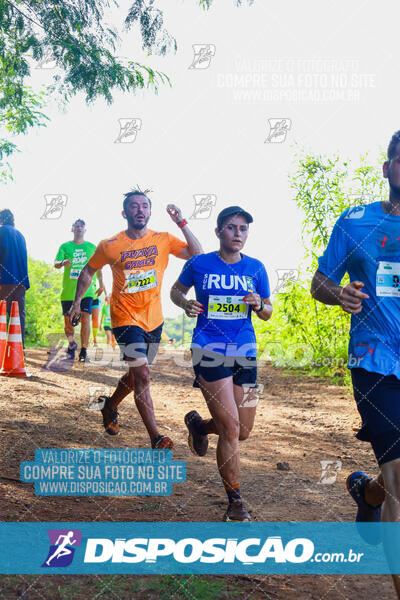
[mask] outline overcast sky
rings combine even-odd
[[[79,95],[61,112],[54,98],[45,109],[52,122],[17,140],[22,153],[13,157],[14,182],[2,187],[2,206],[13,209],[17,226],[25,235],[30,255],[52,263],[59,245],[71,238],[71,222],[80,217],[87,221],[87,239],[95,243],[125,228],[121,214],[122,194],[135,185],[152,189],[153,212],[149,227],[182,235],[165,211],[167,203],[176,203],[188,219],[194,211],[194,195],[209,194],[217,202],[208,219],[190,219],[189,224],[207,252],[217,248],[214,230],[217,212],[228,205],[240,204],[255,216],[244,252],[265,262],[273,289],[276,282],[276,269],[297,268],[303,252],[300,241],[301,213],[295,206],[287,175],[294,169],[295,142],[311,152],[341,155],[355,159],[368,150],[372,160],[385,148],[393,132],[400,128],[397,60],[398,4],[391,1],[376,3],[356,0],[350,4],[337,1],[281,2],[277,3],[255,0],[253,6],[236,7],[234,0],[216,0],[210,11],[203,11],[195,0],[166,0],[156,3],[164,10],[165,26],[176,38],[179,52],[162,57],[144,55],[136,29],[126,33],[120,28],[130,3],[122,2],[107,18],[122,31],[119,54],[167,73],[173,86],[162,86],[157,96],[151,89],[133,95],[117,94],[111,107],[100,101],[89,107]],[[172,256],[164,280],[164,316],[175,316],[182,312],[169,301],[169,289],[184,264]],[[42,218],[46,207],[45,195],[59,194],[67,202],[58,219]],[[54,68],[33,69],[32,85],[36,89],[52,80]],[[283,119],[288,133],[269,142],[270,119]],[[117,141],[120,136],[120,118],[137,125],[137,133]]]

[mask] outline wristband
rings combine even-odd
[[[178,227],[183,228],[186,224],[187,226],[187,221],[184,219],[180,220],[182,221],[177,222]]]
[[[261,301],[260,307],[257,311],[256,309],[255,312],[258,313],[264,309],[265,305],[264,301],[263,300],[262,298]]]

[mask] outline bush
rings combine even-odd
[[[350,316],[337,306],[328,306],[314,300],[310,294],[311,279],[318,266],[317,258],[322,255],[328,241],[332,227],[339,216],[347,207],[384,199],[385,183],[377,166],[368,165],[366,157],[361,157],[361,166],[352,170],[349,163],[336,157],[332,158],[306,155],[299,159],[297,170],[290,178],[291,186],[296,192],[294,200],[304,213],[302,234],[305,256],[299,269],[300,275],[297,281],[288,283],[275,297],[273,316],[268,323],[258,319],[254,321],[261,358],[269,357],[275,366],[306,369],[312,374],[345,377],[349,382],[349,376],[346,367],[350,320]],[[349,281],[346,274],[342,286]]]
[[[30,284],[30,288],[26,294],[26,338],[25,342],[27,346],[42,346],[48,344],[48,333],[64,332],[64,323],[61,309],[60,298],[62,283],[62,276],[60,272],[55,272],[54,267],[43,261],[33,259],[28,256],[28,269]]]

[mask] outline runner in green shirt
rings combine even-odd
[[[67,359],[74,360],[77,347],[74,337],[74,329],[69,320],[68,314],[74,300],[77,283],[80,272],[94,253],[96,246],[93,244],[84,240],[85,228],[85,222],[81,219],[77,219],[72,226],[72,231],[74,235],[74,239],[65,243],[60,246],[56,256],[54,265],[56,269],[64,268],[61,298],[62,309],[64,318],[64,330],[68,340],[69,344],[67,351]],[[94,297],[98,297],[105,289],[103,284],[102,273],[100,269],[97,273],[99,284],[98,290],[96,292],[96,282],[94,278],[81,302],[82,319],[81,322],[81,348],[79,356],[80,361],[87,361],[87,348],[89,340],[90,328],[90,316],[92,303]]]
[[[112,333],[111,323],[110,308],[110,296],[106,296],[105,301],[102,307],[101,311],[100,332],[103,328],[106,334],[107,344],[108,349],[112,346],[114,350],[115,344],[115,338]]]

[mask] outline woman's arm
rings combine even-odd
[[[265,298],[261,299],[260,295],[254,292],[251,292],[243,298],[246,303],[252,306],[258,317],[263,320],[267,321],[271,317],[273,308],[271,303],[270,298]]]
[[[171,289],[170,296],[171,300],[178,306],[184,309],[187,316],[192,318],[198,316],[202,312],[204,312],[203,306],[196,300],[188,300],[186,297],[187,292],[189,291],[190,287],[184,286],[178,279],[173,285]]]
[[[257,316],[261,319],[265,321],[269,320],[272,315],[273,309],[272,304],[270,300],[270,298],[265,298],[261,300],[263,300],[264,306],[262,310],[256,311]]]

